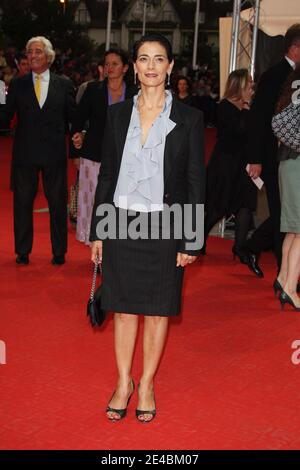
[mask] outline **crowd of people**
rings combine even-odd
[[[280,293],[279,299],[283,307],[288,302],[295,310],[300,311],[300,301],[297,293],[300,289],[299,280],[300,268],[299,251],[299,228],[300,214],[299,193],[300,173],[298,169],[300,145],[296,145],[299,138],[300,105],[293,97],[298,84],[300,60],[300,24],[295,24],[288,29],[284,39],[285,55],[282,60],[263,73],[259,80],[252,98],[252,80],[246,70],[237,70],[231,73],[228,79],[225,95],[219,106],[218,133],[217,143],[208,166],[207,177],[207,186],[205,232],[205,240],[213,224],[223,216],[234,213],[236,220],[236,231],[233,253],[259,277],[263,277],[263,272],[258,263],[260,255],[265,250],[273,250],[277,263],[277,276],[273,285],[275,294]],[[251,213],[255,207],[255,193],[253,183],[261,175],[265,186],[270,216],[248,237]],[[272,117],[280,116],[280,112],[284,112],[283,116],[275,119],[279,122],[280,132],[275,132],[272,126]]]
[[[73,59],[71,50],[57,56],[49,40],[43,37],[30,38],[26,46],[26,54],[15,59],[11,50],[10,60],[2,50],[0,57],[5,80],[9,80],[6,104],[0,107],[0,125],[5,126],[15,118],[13,157],[14,231],[17,264],[28,265],[33,243],[33,207],[40,173],[49,206],[53,265],[64,265],[67,248],[67,151],[79,170],[79,188],[76,238],[91,247],[92,261],[102,264],[102,305],[105,310],[115,312],[115,350],[119,377],[116,388],[107,408],[107,418],[116,421],[126,416],[128,402],[135,389],[131,371],[138,326],[138,315],[145,316],[144,331],[143,370],[138,389],[139,403],[135,415],[140,422],[151,422],[155,416],[154,379],[165,343],[169,317],[179,315],[184,267],[195,261],[201,250],[198,221],[204,231],[203,255],[209,247],[208,236],[213,225],[226,215],[235,214],[235,242],[231,251],[258,277],[264,277],[258,258],[263,249],[272,249],[276,256],[278,272],[273,286],[282,306],[289,303],[296,311],[300,311],[299,287],[300,261],[300,200],[299,196],[300,168],[299,103],[294,101],[294,84],[299,82],[300,52],[300,24],[289,27],[285,37],[285,55],[280,62],[264,73],[255,87],[247,69],[235,70],[229,75],[224,95],[217,107],[217,94],[212,93],[213,78],[200,74],[192,80],[186,75],[175,72],[172,47],[168,40],[159,34],[146,35],[134,44],[132,63],[125,52],[117,48],[106,51],[103,59],[90,69],[83,57]],[[261,176],[265,184],[270,216],[248,237],[252,214],[256,206],[256,179]],[[211,125],[217,120],[217,141],[206,171],[204,165],[204,125]],[[101,208],[108,205],[115,209],[114,229],[105,237],[99,228],[110,224]],[[168,238],[164,238],[164,210],[177,205],[183,210],[178,220],[167,219]],[[146,236],[135,238],[129,234],[136,217],[137,212],[147,227]],[[18,77],[9,79],[12,60],[16,60]],[[191,230],[177,236],[177,222]],[[68,151],[65,136],[68,129],[71,138]],[[19,67],[23,58],[28,68],[22,72]],[[152,239],[152,234],[157,228],[159,236]]]
[[[216,111],[219,98],[219,81],[216,73],[206,65],[198,67],[196,71],[192,68],[191,64],[188,64],[181,68],[175,67],[171,79],[171,89],[184,100],[188,100],[192,97],[192,105],[202,111],[204,115],[204,122],[206,127],[216,127]],[[85,54],[78,54],[69,47],[65,50],[55,49],[55,58],[53,64],[51,64],[51,71],[56,74],[71,79],[76,91],[84,84],[90,81],[103,80],[103,68],[105,55],[96,59],[88,59]],[[29,72],[28,61],[26,55],[26,50],[18,51],[14,47],[10,47],[6,50],[0,48],[0,78],[5,84],[7,91],[12,79],[17,76],[21,76]],[[133,85],[133,65],[129,60],[129,69],[126,77],[126,81],[129,85]],[[179,95],[178,82],[182,77],[186,82],[186,88],[181,90]]]

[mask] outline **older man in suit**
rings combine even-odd
[[[268,69],[260,78],[255,96],[250,110],[249,117],[247,160],[250,164],[250,176],[256,177],[261,174],[265,184],[267,195],[270,217],[258,227],[248,242],[253,271],[261,278],[262,273],[257,263],[257,257],[263,250],[272,248],[276,256],[278,267],[280,269],[283,236],[280,232],[280,214],[281,210],[278,180],[278,167],[277,156],[278,144],[272,130],[271,123],[277,101],[281,90],[289,74],[300,62],[300,24],[295,24],[288,29],[284,38],[285,56],[280,62]]]
[[[65,263],[65,254],[67,250],[67,188],[66,165],[66,141],[65,136],[68,125],[72,119],[75,108],[74,88],[70,80],[52,74],[49,70],[55,56],[52,45],[49,40],[43,37],[34,37],[27,42],[26,50],[29,63],[32,72],[14,80],[10,88],[6,106],[1,111],[2,120],[10,121],[16,111],[17,117],[17,124],[14,141],[13,152],[14,180],[14,227],[16,259],[17,264],[28,264],[33,242],[33,205],[38,187],[39,175],[41,172],[45,194],[48,201],[50,216],[50,226],[52,249],[52,264],[59,265]]]

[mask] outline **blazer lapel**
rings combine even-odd
[[[25,88],[24,92],[26,93],[27,99],[31,106],[33,105],[37,110],[40,110],[37,98],[35,93],[33,81],[33,77],[32,73],[30,73],[25,76],[22,79],[26,80],[25,84],[26,82],[24,89]]]
[[[167,135],[164,154],[164,181],[166,181],[171,171],[174,162],[180,150],[182,141],[181,127],[183,123],[175,98],[173,101],[171,110],[170,118],[176,125],[172,131]],[[133,98],[125,101],[124,105],[120,111],[116,116],[115,124],[117,145],[118,159],[118,163],[120,164],[130,122],[133,104]]]
[[[130,122],[133,104],[133,99],[125,101],[120,111],[116,116],[116,132],[117,146],[119,164],[121,161],[122,155]]]
[[[49,103],[53,102],[53,98],[55,97],[56,79],[55,75],[53,75],[50,71],[50,74],[48,90],[47,96],[44,104],[41,110],[45,110],[49,105]]]
[[[99,82],[97,90],[98,90],[99,97],[103,99],[103,103],[104,109],[107,109],[108,105],[108,95],[107,80],[105,79],[104,81],[100,82]]]
[[[183,122],[178,109],[177,103],[175,98],[173,98],[172,106],[170,114],[170,119],[177,124],[176,125],[171,132],[167,135],[164,154],[164,181],[165,183],[172,169],[174,162],[179,151],[181,147],[182,139],[182,134],[180,134],[181,128]]]

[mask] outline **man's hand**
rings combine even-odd
[[[250,177],[255,179],[259,177],[261,173],[262,169],[262,165],[260,164],[249,164],[249,166],[248,173]]]
[[[177,253],[177,258],[176,267],[180,267],[179,266],[183,267],[194,262],[196,260],[197,256],[192,256],[187,254],[181,253]]]

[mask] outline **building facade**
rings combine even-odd
[[[143,26],[144,4],[146,4],[146,32],[161,32],[172,42],[174,53],[178,55],[188,53],[194,35],[196,0],[146,0],[113,0],[113,6],[111,30],[111,44],[117,45],[130,51],[133,42],[141,36]],[[104,44],[106,39],[107,0],[66,0],[66,7],[71,9],[76,22],[86,27],[88,35],[99,45]],[[218,42],[218,18],[232,13],[233,0],[200,0],[199,32],[207,37],[209,42]]]

